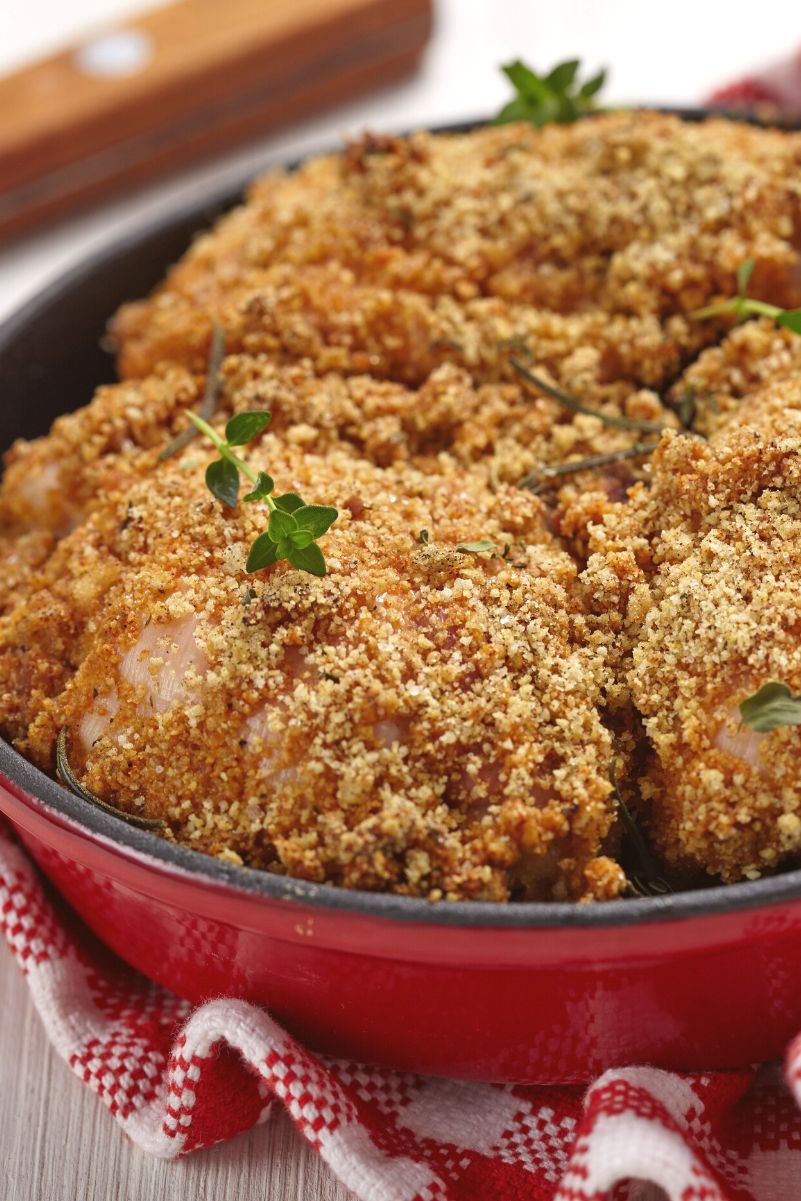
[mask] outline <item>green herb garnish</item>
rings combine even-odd
[[[489,538],[480,538],[473,542],[461,542],[457,544],[454,549],[461,555],[483,555],[485,551],[489,550],[494,551],[498,549],[495,543]],[[419,544],[423,546],[429,546],[431,543],[431,535],[428,530],[420,530],[417,537]]]
[[[539,75],[519,59],[501,68],[515,90],[516,96],[502,108],[493,123],[500,124],[522,121],[540,127],[549,123],[569,123],[596,108],[596,98],[606,80],[606,71],[602,70],[583,84],[578,79],[580,60],[571,60],[560,63],[546,75]]]
[[[264,411],[250,411],[235,415],[226,425],[225,438],[220,437],[204,418],[193,412],[186,414],[194,426],[210,440],[219,452],[220,458],[210,464],[206,472],[206,483],[213,495],[228,507],[234,508],[239,501],[240,474],[254,486],[244,497],[245,502],[264,502],[270,513],[268,529],[251,546],[245,569],[252,574],[285,559],[296,569],[318,576],[326,575],[325,559],[317,543],[339,516],[335,507],[305,503],[297,493],[289,492],[275,496],[273,478],[265,471],[256,472],[236,454],[234,448],[249,444],[267,428],[271,414]]]
[[[788,685],[778,681],[770,681],[763,684],[757,692],[740,703],[739,708],[743,724],[756,732],[769,732],[781,726],[794,726],[801,725],[801,695],[794,695]]]
[[[749,316],[765,316],[771,318],[780,326],[801,335],[801,308],[787,309],[751,298],[747,294],[748,288],[755,265],[754,259],[747,259],[738,266],[736,275],[738,291],[735,295],[725,300],[691,312],[690,316],[697,319],[706,319],[718,316],[733,315],[742,320]]]
[[[495,552],[497,549],[496,545],[492,540],[486,539],[461,542],[456,545],[455,549],[458,553],[469,554],[479,554],[487,552]],[[421,529],[416,540],[423,546],[430,545],[430,534],[428,529]]]

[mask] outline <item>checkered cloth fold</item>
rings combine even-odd
[[[195,1009],[136,973],[107,951],[44,886],[37,871],[7,829],[0,828],[0,917],[7,942],[22,970],[51,1043],[74,1072],[99,1096],[131,1140],[150,1154],[172,1159],[229,1138],[267,1119],[276,1105],[283,1105],[301,1133],[360,1201],[657,1201],[791,1201],[801,1194],[801,1040],[789,1049],[783,1076],[779,1066],[688,1076],[640,1066],[608,1072],[588,1088],[499,1086],[431,1079],[311,1055],[258,1007],[233,999],[217,999]]]

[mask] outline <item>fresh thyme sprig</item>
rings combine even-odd
[[[732,314],[742,321],[749,316],[764,316],[772,319],[780,326],[801,335],[801,308],[787,309],[748,297],[748,288],[755,265],[755,260],[747,259],[738,267],[736,275],[738,290],[735,295],[723,301],[692,311],[689,316],[699,320]]]
[[[801,725],[801,696],[795,695],[787,684],[777,681],[767,681],[753,694],[740,703],[739,708],[743,725],[757,732],[769,732],[781,726],[794,726]]]
[[[235,453],[235,449],[251,442],[265,430],[272,414],[265,411],[249,411],[235,415],[226,425],[223,439],[199,413],[189,412],[187,416],[194,426],[213,443],[221,456],[206,469],[206,484],[214,496],[228,507],[234,508],[239,500],[240,474],[254,486],[243,498],[245,502],[264,502],[270,513],[268,529],[255,540],[250,549],[245,569],[252,574],[285,559],[295,568],[316,576],[324,576],[326,572],[325,558],[316,541],[325,534],[338,516],[338,510],[332,506],[306,504],[298,494],[290,492],[275,496],[273,478],[265,471],[256,472]]]
[[[606,71],[602,70],[583,83],[579,83],[578,75],[580,67],[580,60],[569,60],[556,65],[547,75],[540,75],[521,61],[517,60],[501,68],[515,90],[516,96],[502,108],[493,122],[499,124],[521,121],[540,127],[549,123],[569,123],[596,108],[596,98],[606,80]]]

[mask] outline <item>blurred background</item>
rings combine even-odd
[[[720,85],[777,63],[784,65],[773,77],[791,85],[801,66],[789,63],[801,46],[801,12],[796,4],[779,0],[758,5],[710,0],[675,0],[667,6],[629,0],[427,0],[179,0],[171,5],[121,0],[29,0],[24,4],[6,1],[0,7],[0,217],[14,195],[24,219],[40,202],[44,184],[73,185],[82,155],[102,175],[111,169],[104,159],[92,160],[93,144],[105,114],[118,157],[134,151],[137,118],[147,111],[175,140],[112,196],[74,206],[67,215],[19,222],[0,241],[0,320],[51,278],[97,246],[188,200],[254,173],[273,162],[327,146],[364,129],[395,130],[492,114],[511,94],[497,67],[519,56],[541,71],[566,58],[580,57],[586,73],[608,67],[605,103],[698,104]],[[178,150],[189,117],[206,130],[226,105],[234,133],[224,129],[187,165]],[[170,41],[171,75],[156,98],[140,89],[162,62],[161,31]],[[244,87],[246,70],[263,63],[262,110],[243,119],[256,94]],[[242,44],[225,70],[218,60],[227,44],[236,45],[239,21]],[[109,116],[109,98],[126,97],[125,117]],[[373,55],[372,68],[357,79],[359,65]],[[49,148],[36,123],[51,127]],[[289,41],[285,22],[297,23]]]

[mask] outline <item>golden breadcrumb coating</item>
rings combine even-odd
[[[19,440],[5,455],[5,467],[0,494],[0,530],[17,531],[35,529],[48,530],[55,539],[70,531],[83,518],[94,499],[122,485],[133,468],[132,450],[164,447],[172,431],[185,425],[184,410],[197,403],[200,394],[196,381],[181,368],[167,368],[163,373],[145,380],[100,387],[89,405],[56,419],[48,435],[32,441]]]
[[[640,785],[642,808],[653,842],[668,862],[681,871],[706,871],[728,880],[751,878],[798,857],[801,847],[801,785],[798,780],[799,731],[785,726],[762,735],[742,725],[738,705],[768,680],[781,680],[797,692],[801,687],[801,381],[772,384],[742,403],[735,418],[708,443],[667,434],[653,458],[651,486],[636,485],[627,505],[610,506],[592,533],[594,553],[582,578],[586,598],[594,598],[601,627],[610,610],[614,615],[608,627],[621,686],[642,718],[650,745]],[[601,595],[615,598],[605,615]]]
[[[796,237],[799,230],[799,136],[714,119],[693,125],[663,114],[622,112],[539,130],[523,125],[484,128],[465,135],[417,134],[407,139],[365,139],[346,154],[315,159],[294,173],[274,172],[252,186],[247,202],[197,241],[151,300],[125,307],[114,324],[124,375],[145,375],[161,360],[177,360],[202,370],[213,317],[224,321],[232,350],[244,335],[257,340],[247,348],[275,351],[277,342],[296,354],[290,340],[294,307],[306,355],[309,323],[320,341],[344,342],[346,356],[361,348],[371,359],[369,369],[389,374],[392,352],[383,350],[379,311],[361,327],[346,315],[346,338],[336,336],[342,310],[365,311],[346,297],[353,285],[383,287],[383,322],[408,343],[408,321],[394,319],[392,296],[450,297],[456,306],[484,296],[562,313],[605,312],[678,321],[679,340],[700,346],[710,337],[709,327],[680,317],[716,295],[733,291],[736,268],[748,256],[758,261],[751,288],[781,304],[794,302],[798,294]],[[346,304],[329,304],[330,320],[307,315],[318,307],[308,296],[314,277],[306,272],[323,266],[340,268]],[[281,313],[280,290],[295,274],[304,281]],[[247,308],[266,289],[267,300],[248,315]],[[422,356],[430,356],[430,329],[421,340]],[[257,345],[263,319],[266,342]]]
[[[687,367],[670,390],[669,403],[678,408],[683,404],[688,406],[687,414],[695,431],[708,437],[723,429],[740,407],[741,401],[759,390],[770,381],[801,374],[801,338],[796,334],[776,326],[773,320],[761,318],[736,326],[718,344],[703,351],[696,360]]]
[[[214,320],[222,324],[229,352],[268,356],[273,363],[308,358],[316,373],[367,374],[420,388],[444,362],[468,372],[476,389],[508,383],[513,404],[522,391],[508,360],[513,356],[584,403],[607,413],[676,426],[679,421],[660,400],[694,356],[721,335],[719,323],[693,320],[692,310],[735,289],[737,267],[748,256],[756,260],[751,293],[781,305],[801,302],[798,246],[801,235],[800,137],[720,120],[691,124],[663,114],[619,111],[567,126],[484,128],[465,135],[416,134],[410,138],[364,138],[343,154],[314,159],[296,172],[275,171],[253,186],[247,201],[196,242],[151,298],[123,307],[112,326],[125,376],[143,376],[165,361],[203,372]],[[495,461],[489,478],[517,482],[553,464],[623,450],[633,442],[630,432],[587,421],[551,403],[558,430],[554,442],[509,422],[488,445]],[[588,486],[619,495],[643,473],[634,459],[606,473],[583,474],[551,489],[558,528],[581,554],[586,542],[572,504]]]
[[[674,375],[691,350],[713,339],[715,330],[678,316],[663,324],[655,315],[610,314],[599,307],[570,314],[487,295],[465,301],[447,293],[437,296],[365,282],[337,263],[291,266],[279,262],[266,267],[260,287],[221,296],[215,315],[224,328],[230,350],[267,354],[275,361],[309,358],[319,373],[369,374],[416,385],[444,361],[467,367],[480,382],[512,377],[507,363],[511,354],[531,356],[558,376],[565,387],[597,388],[615,391],[615,384],[657,386]],[[176,314],[175,308],[189,303],[169,291],[160,291],[151,300],[123,308],[113,325],[125,353],[127,330],[142,319],[151,339],[163,325],[171,340],[162,348],[157,346],[144,366],[147,371],[162,361],[180,361],[203,370],[210,331],[209,313],[189,307]]]
[[[626,447],[632,441],[630,431],[606,427],[598,417],[572,413],[557,401],[511,382],[476,386],[467,370],[443,363],[417,389],[369,376],[316,375],[310,362],[276,364],[263,354],[227,356],[220,368],[219,413],[228,414],[250,409],[268,409],[272,414],[271,428],[292,444],[322,454],[330,445],[346,448],[380,466],[408,462],[430,472],[452,470],[455,464],[480,466],[490,485],[515,484],[546,466]],[[152,465],[173,436],[186,426],[185,410],[197,406],[205,380],[167,364],[155,376],[100,388],[89,406],[57,419],[48,437],[16,444],[6,457],[5,487],[0,493],[0,528],[41,530],[59,538],[86,514],[94,500],[121,486],[138,461],[127,451],[150,451],[146,464]],[[679,424],[653,391],[625,389],[624,404],[597,396],[601,412],[658,423]],[[629,463],[602,472],[582,472],[548,493],[551,501],[567,505],[591,482],[619,496],[634,477]]]
[[[323,458],[268,434],[248,453],[254,465],[266,461],[283,486],[338,505],[341,516],[324,541],[329,574],[320,581],[280,565],[251,578],[243,570],[247,548],[264,523],[264,509],[249,505],[228,513],[208,494],[195,447],[147,472],[139,455],[140,479],[95,504],[89,517],[62,540],[33,585],[37,604],[20,603],[0,620],[0,722],[35,761],[52,769],[56,733],[67,726],[75,767],[92,790],[124,809],[164,819],[177,840],[226,858],[313,880],[434,897],[492,899],[613,897],[623,888],[623,873],[601,853],[615,814],[609,781],[610,741],[595,707],[603,658],[586,639],[580,608],[571,594],[576,566],[548,535],[538,499],[505,486],[492,495],[475,474],[425,476],[409,467],[383,471],[333,446]],[[507,559],[456,552],[457,543],[480,536],[510,547]]]
[[[465,135],[364,138],[344,152],[256,182],[245,203],[195,243],[151,298],[125,306],[113,321],[123,383],[102,388],[87,407],[57,420],[49,437],[11,448],[0,495],[0,726],[33,760],[52,771],[58,730],[67,729],[72,764],[85,785],[123,810],[163,820],[166,836],[235,862],[317,881],[440,899],[611,899],[626,887],[611,772],[671,871],[737,879],[775,868],[801,854],[801,790],[792,773],[797,730],[758,735],[739,726],[738,703],[770,678],[801,691],[801,576],[798,569],[801,339],[766,322],[698,321],[692,311],[735,292],[737,267],[754,258],[750,294],[779,305],[801,305],[801,136],[712,119],[693,125],[663,114],[614,112],[568,126],[487,128]],[[214,323],[225,332],[215,423],[253,408],[272,411],[270,430],[243,454],[285,488],[341,510],[323,545],[330,573],[320,580],[280,565],[251,577],[243,569],[248,546],[266,524],[263,505],[224,510],[203,484],[210,448],[199,438],[164,462],[159,457],[201,402]],[[553,469],[660,440],[655,453],[550,478]],[[579,412],[521,379],[512,359],[593,412]],[[459,553],[459,542],[489,538],[497,552]]]

